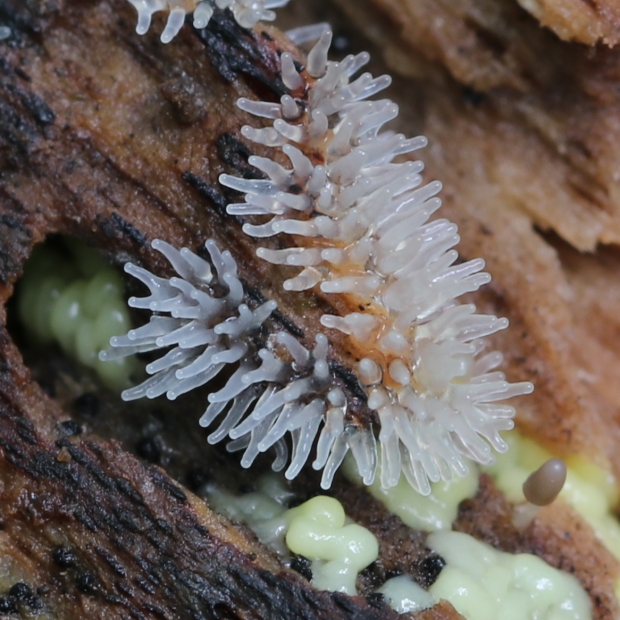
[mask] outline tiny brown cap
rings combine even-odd
[[[547,461],[537,470],[530,475],[523,485],[523,492],[527,501],[537,506],[545,506],[551,504],[559,494],[562,489],[566,479],[567,471],[565,463],[560,459],[554,458]]]

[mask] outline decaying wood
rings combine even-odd
[[[393,71],[441,83],[448,73],[450,84],[459,84],[462,98],[450,104],[456,107],[454,125],[465,122],[475,131],[484,132],[485,147],[468,166],[484,167],[486,175],[502,190],[497,199],[522,211],[542,229],[553,230],[580,250],[593,250],[597,243],[617,243],[620,239],[619,183],[620,155],[617,146],[620,135],[620,100],[618,91],[620,51],[603,47],[588,48],[582,45],[567,44],[545,29],[513,0],[460,0],[453,2],[427,2],[423,0],[369,0],[360,3],[338,0],[361,30],[366,28],[384,51]],[[463,174],[471,174],[464,160]],[[465,145],[459,149],[466,156],[468,152]]]
[[[601,43],[610,46],[615,46],[620,40],[620,4],[615,0],[594,1],[574,0],[518,0],[521,5],[539,20],[541,24],[554,30],[557,35],[565,40],[576,41],[590,45]]]
[[[130,258],[155,271],[167,268],[147,247],[154,237],[195,248],[211,237],[234,253],[254,300],[269,296],[279,301],[278,323],[311,343],[327,300],[312,296],[281,296],[281,281],[286,275],[255,258],[253,244],[223,209],[231,197],[216,181],[222,171],[253,175],[248,163],[249,145],[240,140],[239,128],[248,120],[233,104],[239,96],[273,98],[283,89],[277,73],[277,52],[289,45],[273,30],[246,33],[220,16],[200,37],[186,27],[173,45],[163,47],[154,34],[139,39],[133,31],[134,12],[125,0],[27,2],[0,0],[0,22],[11,26],[12,36],[0,45],[0,291],[3,311],[33,245],[54,232],[74,235],[97,247],[118,265]],[[207,445],[195,422],[205,406],[199,395],[182,403],[189,413],[183,423],[165,405],[123,408],[103,391],[98,396],[102,411],[92,420],[73,407],[88,380],[75,381],[56,359],[37,379],[57,394],[52,398],[35,383],[4,324],[0,332],[0,541],[2,573],[0,607],[55,617],[142,618],[395,618],[381,600],[318,592],[258,543],[245,528],[231,525],[157,467],[145,464],[123,450],[140,437],[138,428],[155,425],[166,456],[156,461],[184,484],[203,477],[243,480],[235,460]],[[445,181],[446,214],[461,225],[463,257],[485,256],[495,279],[482,301],[483,309],[509,316],[514,327],[495,342],[506,353],[510,380],[533,379],[538,394],[518,412],[520,425],[560,454],[581,453],[598,458],[601,451],[620,473],[619,429],[609,427],[618,397],[612,386],[601,392],[597,353],[604,349],[606,365],[618,360],[607,330],[599,324],[597,334],[581,323],[586,312],[598,313],[614,326],[613,303],[598,303],[596,291],[614,282],[615,254],[606,255],[607,271],[595,280],[573,250],[536,233],[531,222],[555,229],[580,248],[614,237],[615,205],[594,212],[592,224],[567,177],[578,168],[576,151],[559,158],[552,138],[540,144],[545,122],[573,123],[588,62],[603,64],[567,47],[584,72],[566,87],[575,89],[572,103],[543,89],[545,75],[565,76],[555,55],[545,54],[546,64],[531,73],[527,62],[494,62],[490,50],[480,50],[477,70],[470,58],[459,63],[438,43],[418,63],[416,82],[400,81],[394,95],[408,102],[402,121],[408,134],[423,128],[434,143],[424,156],[432,172]],[[577,575],[591,596],[597,619],[618,617],[619,609],[612,592],[620,567],[576,514],[545,509],[529,534],[521,538],[508,523],[509,506],[487,479],[475,499],[463,505],[457,527],[506,550],[530,551]],[[381,543],[381,558],[359,578],[363,595],[391,574],[404,572],[432,580],[436,561],[424,547],[422,534],[411,531],[364,492],[337,478],[333,491],[350,516],[373,531]],[[534,41],[544,51],[551,34],[533,35],[537,25],[525,15],[522,30],[510,32],[519,51]],[[469,42],[467,18],[443,9],[455,36]],[[308,472],[293,487],[300,501],[317,493],[318,483]],[[332,347],[345,389],[355,393],[346,371],[348,357],[336,341]],[[89,430],[124,440],[124,448],[66,424],[70,412]],[[591,107],[597,120],[613,108],[615,98],[606,92]],[[459,616],[443,603],[419,617],[446,620]],[[612,169],[595,156],[589,159],[586,181]],[[362,20],[371,3],[356,1],[356,16]],[[373,20],[374,36],[385,42],[380,20]],[[584,380],[582,358],[587,358],[592,379]],[[410,41],[403,40],[391,59],[398,59]],[[596,346],[578,347],[582,339],[595,337]],[[532,206],[532,195],[540,195],[541,214]],[[482,47],[483,36],[472,41],[472,50]],[[544,119],[534,132],[531,118]]]
[[[410,114],[400,128],[415,126],[431,143],[423,156],[430,176],[443,180],[444,214],[458,223],[462,239],[460,249],[466,257],[483,256],[494,279],[487,291],[489,308],[509,316],[512,326],[496,340],[498,348],[508,353],[510,366],[520,379],[527,377],[536,384],[535,394],[519,403],[517,426],[560,456],[583,455],[620,477],[620,419],[620,394],[617,377],[620,360],[618,297],[620,261],[616,247],[600,248],[591,255],[579,253],[603,242],[616,244],[620,220],[618,184],[620,126],[618,52],[562,42],[545,30],[510,0],[443,3],[337,0],[350,19],[385,52],[389,65],[412,77],[397,82],[393,95]],[[587,570],[592,581],[606,580],[618,572],[617,561],[601,556]],[[549,517],[560,534],[567,525],[557,512]],[[400,26],[401,37],[394,37],[394,23]]]

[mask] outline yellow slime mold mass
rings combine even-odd
[[[101,350],[108,348],[110,337],[125,333],[131,327],[129,315],[124,298],[124,286],[120,275],[93,250],[75,240],[68,239],[64,242],[69,252],[63,253],[60,249],[44,246],[36,246],[27,264],[19,285],[18,304],[18,314],[33,344],[47,345],[57,342],[65,352],[86,366],[95,370],[105,385],[115,391],[130,385],[130,375],[138,369],[135,357],[106,362],[99,360],[98,355]]]

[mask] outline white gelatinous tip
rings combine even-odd
[[[311,114],[310,134],[313,139],[318,139],[323,137],[327,133],[329,126],[329,120],[326,114],[322,110],[316,109]],[[299,135],[303,135],[302,131]]]
[[[171,10],[164,30],[161,35],[160,39],[162,43],[167,44],[179,33],[184,23],[186,12],[185,8],[176,7]]]
[[[285,95],[281,98],[282,112],[282,117],[288,120],[293,120],[299,117],[301,113],[300,109],[294,99],[289,95]]]
[[[281,118],[281,106],[275,103],[263,102],[256,101],[245,98],[239,98],[236,103],[237,107],[255,116],[272,119]]]
[[[136,28],[136,32],[140,35],[144,35],[149,30],[153,13],[166,8],[166,0],[129,0],[136,10],[138,14],[138,22]]]
[[[306,43],[319,39],[325,31],[331,30],[330,24],[326,22],[320,22],[322,23],[313,24],[292,29],[285,32],[288,37],[295,45],[300,46]]]
[[[343,251],[339,249],[333,248],[329,248],[321,251],[321,256],[325,261],[330,263],[336,265],[340,263],[344,260],[345,255]]]
[[[341,408],[345,407],[347,402],[346,397],[343,391],[339,388],[334,388],[328,392],[327,397],[328,401],[332,407],[336,407]]]
[[[368,358],[362,358],[358,364],[358,368],[360,379],[364,385],[369,386],[380,382],[382,378],[382,373],[380,365]]]
[[[496,331],[504,330],[505,329],[509,327],[509,320],[503,317],[498,319],[495,323],[495,327]]]
[[[371,430],[366,428],[362,429],[357,428],[349,436],[349,447],[352,453],[360,475],[365,485],[371,485],[375,477],[377,466],[377,451],[376,442]]]
[[[302,125],[292,125],[281,119],[276,119],[274,122],[273,127],[280,135],[289,140],[299,143],[303,142],[306,134],[305,129]]]
[[[307,67],[307,71],[310,76],[316,78],[320,78],[325,74],[327,67],[329,49],[331,45],[333,34],[331,30],[326,30],[321,35],[320,39],[312,49],[308,55]]]
[[[151,21],[151,14],[147,13],[141,12],[138,17],[138,21],[136,27],[136,34],[143,35],[147,33],[150,27]]]
[[[342,317],[337,316],[333,315],[323,315],[320,317],[320,321],[323,326],[332,329],[337,329],[342,332],[346,334],[350,334],[351,332],[348,326]]]
[[[271,147],[282,146],[286,141],[286,139],[282,137],[278,131],[272,127],[268,127],[260,129],[257,129],[248,125],[246,125],[241,128],[241,132],[244,137],[256,143]]]
[[[409,343],[406,337],[401,333],[392,329],[382,338],[379,344],[380,348],[385,352],[404,353],[409,349]]]
[[[515,384],[521,386],[518,395],[525,395],[533,393],[533,392],[535,388],[534,384],[530,382],[522,382],[518,384]]]
[[[389,367],[389,373],[391,378],[397,383],[404,386],[409,384],[411,380],[411,372],[408,366],[400,359],[395,359],[390,362]]]
[[[297,291],[306,290],[311,288],[320,282],[323,278],[319,271],[312,267],[307,267],[296,277],[284,281],[283,286],[284,289],[290,291]]]
[[[371,409],[381,412],[390,402],[390,400],[386,390],[382,388],[378,387],[379,388],[372,389],[369,395],[368,400],[368,405]]]
[[[210,3],[205,1],[200,1],[193,13],[193,24],[194,28],[199,29],[204,29],[208,24],[213,14],[214,10]]]
[[[295,63],[292,54],[288,52],[284,52],[281,56],[281,66],[282,80],[285,86],[290,90],[296,90],[302,87],[304,83],[303,78],[299,74],[295,66]]]

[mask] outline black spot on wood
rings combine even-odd
[[[26,584],[22,582],[17,582],[19,583],[14,584],[9,591],[9,596],[13,597],[16,601],[25,602],[34,595],[30,587]]]
[[[18,107],[6,103],[4,99],[0,99],[0,140],[4,141],[16,151],[14,155],[19,155],[23,156],[27,155],[31,147],[40,137],[39,133],[34,125],[26,120],[23,116],[17,113]],[[14,99],[9,94],[6,99]]]
[[[0,614],[7,614],[5,615],[17,614],[18,612],[17,606],[16,606],[14,601],[8,596],[2,596],[0,599]]]
[[[21,439],[28,443],[32,445],[37,445],[38,442],[36,432],[34,426],[30,420],[23,418],[21,418],[16,421],[16,429],[17,433]]]
[[[337,376],[345,385],[350,393],[356,397],[356,398],[365,403],[367,400],[367,396],[359,382],[355,373],[350,369],[332,360],[328,360],[328,362],[331,372]]]
[[[140,231],[116,212],[107,217],[97,216],[95,220],[95,225],[105,234],[110,238],[119,239],[128,239],[135,243],[141,248],[146,248],[148,243],[146,235]]]
[[[77,574],[75,579],[75,583],[78,590],[84,594],[94,594],[97,589],[97,580],[94,574],[88,571],[82,571]]]
[[[32,237],[32,233],[19,216],[9,211],[0,216],[0,283],[5,284],[15,281],[21,272],[24,263],[29,253]],[[7,205],[16,211],[21,209],[10,198]],[[0,119],[0,135],[2,132],[2,123]]]
[[[461,95],[463,102],[467,104],[475,107],[479,105],[484,101],[485,97],[484,93],[477,91],[469,86],[464,86],[461,91]]]
[[[77,562],[77,557],[74,552],[70,549],[66,547],[58,547],[52,551],[52,558],[55,564],[61,568],[66,569],[75,566]]]
[[[337,606],[347,613],[354,616],[358,611],[357,607],[354,601],[348,596],[339,592],[335,592],[333,595],[333,599]]]
[[[62,433],[66,436],[77,436],[81,435],[83,431],[82,426],[78,423],[72,420],[67,420],[62,422],[61,422],[59,426]]]
[[[119,492],[126,496],[131,502],[137,505],[143,505],[143,501],[141,496],[131,484],[127,481],[122,478],[117,478],[115,481],[115,485]]]
[[[198,176],[190,172],[186,172],[182,174],[182,179],[194,188],[202,196],[206,198],[212,203],[215,208],[216,213],[222,217],[227,217],[226,208],[229,201],[219,187],[210,183]]]
[[[310,582],[313,576],[311,568],[311,561],[303,556],[297,555],[291,561],[290,567],[301,575]]]
[[[242,75],[256,80],[264,88],[268,89],[272,96],[278,99],[288,91],[284,85],[279,74],[279,60],[275,52],[271,58],[266,53],[265,47],[259,45],[253,31],[241,28],[229,11],[222,11],[214,14],[207,28],[193,31],[202,42],[207,50],[209,58],[215,68],[224,80],[232,82]]]
[[[399,576],[403,575],[403,570],[399,569],[389,569],[391,570],[387,570],[385,574],[386,580],[392,579]]]
[[[54,112],[42,98],[33,93],[27,93],[22,96],[22,101],[24,105],[31,113],[35,121],[41,126],[45,126],[54,123],[56,116]]]
[[[12,601],[16,606],[23,605],[34,611],[41,609],[43,606],[41,599],[34,593],[30,586],[23,582],[18,582],[11,587],[8,593],[8,599]]]
[[[227,132],[221,135],[216,142],[217,150],[219,158],[225,163],[235,170],[235,176],[241,176],[248,179],[261,179],[266,178],[264,174],[249,164],[248,160],[252,153],[246,145],[235,137],[233,133]]]
[[[73,408],[76,414],[85,418],[90,418],[96,416],[99,410],[99,399],[95,394],[87,392],[76,398],[73,402]]]
[[[427,589],[434,584],[446,563],[442,557],[436,554],[433,554],[422,560],[416,565],[418,572],[420,583],[421,586]]]
[[[120,560],[107,550],[98,546],[95,550],[100,557],[108,564],[117,575],[124,578],[127,577],[127,571],[125,567]]]
[[[149,472],[154,483],[176,500],[182,503],[187,503],[187,497],[180,487],[176,486],[164,473],[159,470],[153,468],[149,468]]]
[[[142,458],[152,463],[159,463],[161,456],[161,449],[159,444],[155,438],[149,437],[143,437],[136,444],[136,453]]]
[[[20,67],[15,67],[14,70],[15,75],[16,75],[25,81],[29,83],[32,82],[32,78]]]
[[[53,2],[32,4],[34,3],[11,2],[7,0],[3,0],[0,4],[0,20],[2,24],[8,26],[11,30],[13,35],[20,33],[26,33],[32,35],[40,34],[43,28],[43,18],[47,12],[45,8],[46,4],[50,5],[54,4]]]
[[[379,592],[372,592],[366,596],[366,600],[374,607],[380,608],[386,605],[385,595]]]
[[[203,467],[201,467],[189,471],[186,476],[186,482],[189,489],[195,492],[199,491],[204,485],[208,483],[211,478],[209,470]]]

